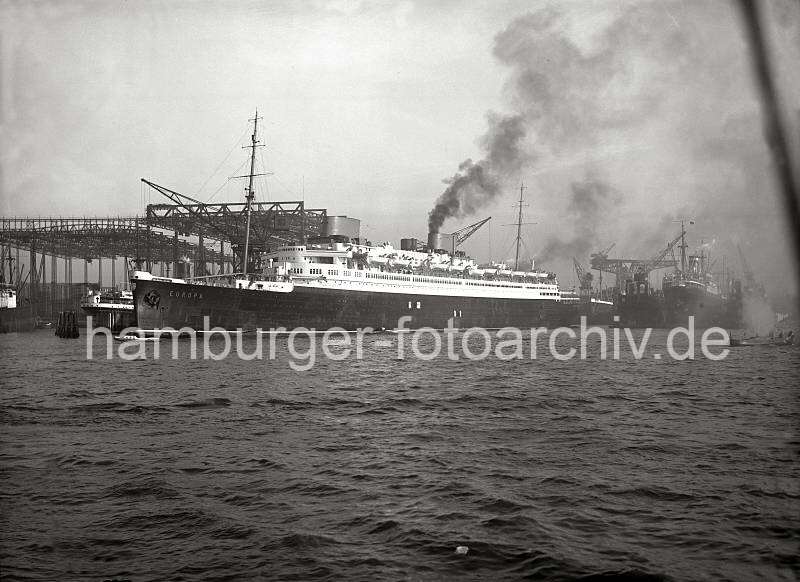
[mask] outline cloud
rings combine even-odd
[[[528,175],[535,177],[532,187],[538,190],[537,219],[545,225],[539,228],[538,260],[559,262],[559,270],[568,270],[566,259],[574,254],[582,261],[601,246],[616,241],[618,253],[645,258],[653,256],[677,231],[677,218],[694,218],[697,224],[688,236],[691,245],[716,237],[718,253],[735,256],[735,243],[745,241],[754,264],[760,264],[760,276],[776,289],[793,285],[793,271],[770,155],[763,135],[758,99],[753,89],[748,48],[745,44],[735,3],[679,3],[643,2],[600,7],[578,3],[551,5],[516,17],[496,35],[492,54],[509,71],[505,91],[508,113],[526,127],[526,138],[514,157],[523,163],[489,183],[495,190]],[[494,189],[485,197],[472,197],[451,215],[463,216],[498,197]],[[791,26],[781,23],[781,30],[797,30],[798,10],[782,10],[782,18],[795,22]],[[786,108],[798,112],[800,105],[795,99]],[[800,87],[793,77],[784,86]],[[452,193],[453,181],[442,196]],[[800,116],[795,114],[793,135]]]

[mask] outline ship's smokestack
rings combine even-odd
[[[455,250],[455,239],[454,235],[435,232],[429,232],[428,239],[428,249],[434,251],[438,250],[453,254]]]

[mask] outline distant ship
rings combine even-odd
[[[144,271],[133,272],[133,300],[138,328],[143,335],[165,328],[202,330],[207,317],[209,327],[248,331],[303,327],[321,330],[340,328],[348,330],[370,327],[376,330],[397,328],[401,318],[406,317],[404,328],[480,327],[484,328],[556,326],[573,323],[571,310],[563,305],[557,279],[554,273],[532,269],[522,271],[504,264],[479,265],[456,248],[460,241],[453,235],[430,232],[426,245],[415,239],[403,239],[399,249],[388,243],[374,244],[361,238],[359,220],[340,216],[328,216],[321,236],[293,245],[282,246],[250,258],[248,251],[250,232],[246,231],[241,273],[192,279],[160,277]],[[250,181],[246,196],[248,220],[253,197],[253,173],[258,115],[253,128]],[[467,228],[474,232],[486,220]]]
[[[680,269],[666,275],[662,281],[663,303],[663,319],[666,326],[686,325],[690,316],[695,317],[695,325],[699,327],[719,326],[729,328],[740,328],[742,323],[742,294],[740,281],[733,280],[721,285],[712,271],[707,255],[702,248],[698,254],[686,256],[685,229],[682,224],[681,237],[681,258]]]
[[[17,290],[15,285],[7,283],[0,283],[0,333],[6,333],[12,331],[17,331]]]

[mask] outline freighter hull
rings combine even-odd
[[[597,301],[590,299],[582,302],[581,315],[586,316],[588,324],[601,325],[608,325],[613,322],[614,308],[614,303],[607,301]]]
[[[695,325],[699,327],[719,326],[729,328],[738,328],[741,324],[741,304],[736,297],[728,299],[708,292],[703,288],[691,286],[672,286],[664,288],[664,305],[665,323],[669,326],[686,325],[690,316],[695,317]]]
[[[640,294],[620,296],[618,314],[620,319],[619,324],[624,327],[641,328],[659,328],[664,326],[664,316],[663,303],[660,297],[656,295],[647,293]],[[685,325],[686,320],[682,321]]]
[[[400,317],[410,317],[403,326],[411,330],[423,327],[446,328],[450,319],[455,328],[480,327],[491,329],[510,326],[522,328],[533,327],[551,327],[569,324],[569,313],[561,307],[559,301],[540,299],[519,299],[392,293],[295,285],[289,293],[216,286],[181,284],[152,280],[136,280],[134,298],[138,328],[144,331],[168,328],[178,329],[188,327],[197,330],[204,330],[206,316],[210,327],[245,331],[284,328],[288,330],[301,327],[325,330],[335,327],[351,330],[369,327],[376,330],[397,328]]]

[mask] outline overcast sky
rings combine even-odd
[[[259,133],[266,144],[257,161],[275,174],[260,183],[259,199],[292,200],[304,197],[308,205],[360,218],[370,239],[398,241],[401,236],[426,236],[428,213],[464,159],[486,159],[487,112],[523,118],[525,158],[519,171],[503,173],[501,193],[468,216],[457,216],[444,223],[446,233],[492,213],[492,228],[476,235],[468,249],[484,259],[511,257],[513,206],[520,180],[525,180],[530,225],[526,237],[529,253],[567,270],[569,256],[617,242],[624,255],[652,256],[676,232],[675,217],[698,218],[695,242],[713,240],[721,254],[742,243],[762,272],[774,285],[786,285],[792,268],[736,6],[727,1],[635,2],[430,1],[164,2],[2,2],[1,214],[6,215],[129,215],[142,212],[148,198],[139,180],[143,177],[201,200],[241,200],[243,183],[227,178],[241,172],[251,118],[256,107],[264,118]],[[796,138],[800,116],[800,79],[789,63],[800,61],[797,2],[777,0],[768,4],[769,29],[785,107]]]

